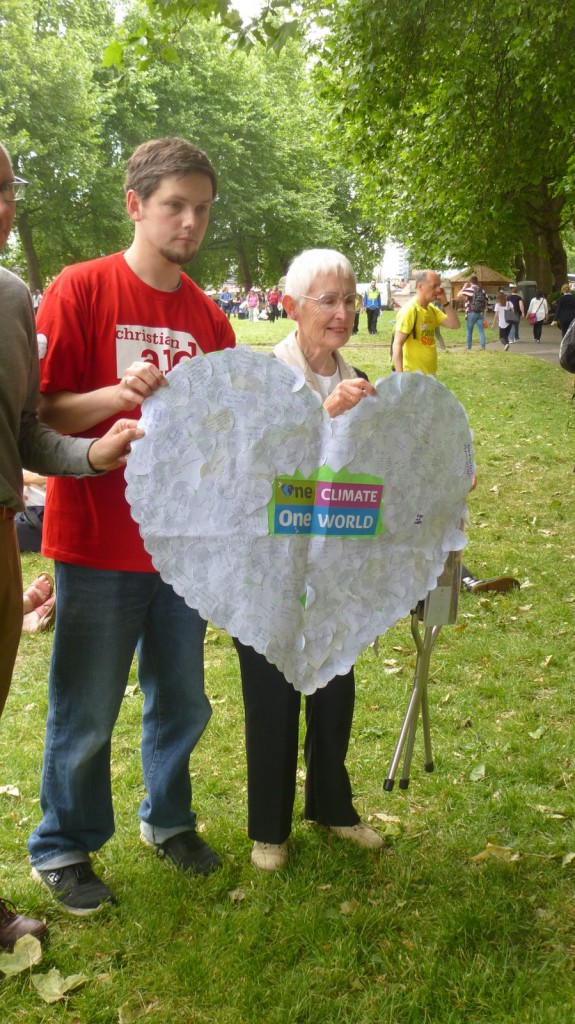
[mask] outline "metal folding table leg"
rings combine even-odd
[[[432,756],[427,687],[431,654],[435,640],[441,628],[439,625],[425,627],[422,639],[419,627],[419,614],[417,608],[411,615],[411,630],[416,644],[417,655],[413,686],[404,720],[391,762],[387,778],[384,783],[384,790],[389,791],[393,790],[397,769],[403,752],[404,756],[402,775],[398,784],[401,789],[406,789],[409,784],[409,773],[420,711],[422,719],[425,757],[425,771],[432,772],[434,767]]]
[[[438,579],[436,588],[428,593],[411,614],[411,630],[416,646],[417,654],[413,686],[404,720],[390,765],[388,776],[384,783],[384,790],[389,791],[393,790],[397,769],[403,753],[404,757],[402,774],[399,783],[401,790],[409,786],[409,774],[420,711],[422,720],[425,758],[424,765],[426,772],[432,772],[434,768],[432,753],[427,689],[431,655],[434,643],[442,626],[456,623],[457,607],[462,574],[461,551],[451,552],[448,556],[442,573]],[[420,620],[423,624],[423,638],[419,626]]]

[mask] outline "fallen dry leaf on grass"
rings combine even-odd
[[[540,813],[550,816],[555,819],[562,820],[566,818],[566,814],[555,811],[553,808],[546,805],[529,805],[534,807],[532,808]]]
[[[14,798],[20,798],[21,794],[17,786],[13,785],[4,785],[0,787],[0,795],[8,796]]]
[[[135,1022],[142,1020],[142,1017],[148,1014],[159,1005],[159,1001],[155,1000],[145,1005],[140,996],[140,1001],[136,1004],[127,1002],[121,1006],[118,1012],[118,1018],[119,1024],[135,1024]]]
[[[64,979],[57,969],[54,968],[46,974],[40,975],[33,975],[31,978],[32,983],[43,1000],[48,1003],[54,1003],[60,1001],[69,993],[81,987],[87,983],[89,979],[86,975],[80,974],[70,975]]]
[[[42,957],[41,944],[38,939],[28,934],[17,940],[12,953],[4,953],[0,954],[0,972],[7,977],[16,975],[26,970],[31,968],[34,964],[39,963]]]
[[[470,858],[471,862],[479,862],[487,860],[491,858],[506,863],[518,862],[521,858],[521,854],[511,848],[504,847],[488,843],[485,850],[478,854]]]
[[[360,904],[357,900],[349,900],[351,901],[346,901],[340,904],[340,913],[345,916],[349,916],[353,915],[358,908]]]
[[[240,888],[236,888],[228,892],[229,899],[234,903],[240,903],[246,898],[246,894],[244,890]]]

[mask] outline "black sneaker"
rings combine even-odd
[[[171,837],[162,843],[158,844],[152,842],[142,835],[142,840],[148,845],[153,846],[159,858],[167,858],[175,865],[182,870],[205,876],[218,869],[222,864],[221,858],[198,834],[195,830],[186,830]]]
[[[93,871],[90,863],[86,861],[59,868],[38,869],[32,868],[32,878],[47,888],[57,902],[69,913],[79,916],[88,916],[100,910],[104,904],[115,904],[116,900],[112,893]]]

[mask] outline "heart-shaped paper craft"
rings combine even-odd
[[[460,528],[474,471],[470,428],[463,407],[439,381],[418,373],[391,374],[376,384],[377,397],[367,396],[346,414],[330,420],[301,373],[268,356],[241,347],[179,364],[168,376],[169,387],[160,389],[142,405],[143,438],[135,443],[126,468],[127,496],[147,549],[160,575],[200,614],[265,655],[297,689],[309,694],[349,669],[365,647],[413,608],[436,584],[449,550],[461,550],[466,540]]]

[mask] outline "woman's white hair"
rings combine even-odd
[[[285,285],[285,293],[293,298],[297,302],[308,293],[316,276],[321,275],[335,274],[352,278],[356,286],[356,275],[350,262],[343,254],[336,250],[318,248],[305,250],[293,259],[288,269]]]

